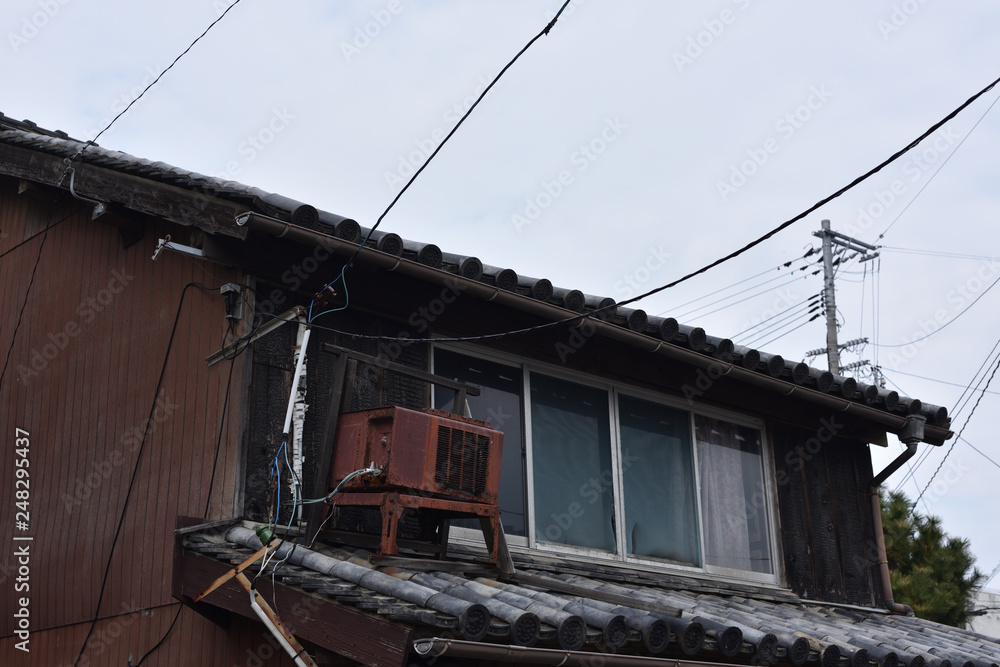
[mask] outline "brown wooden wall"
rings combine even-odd
[[[872,477],[870,454],[865,443],[835,437],[842,415],[834,413],[816,423],[816,428],[811,430],[782,424],[773,425],[773,436],[782,546],[786,579],[793,592],[808,599],[872,606],[882,606],[881,578],[878,571],[869,488]]]
[[[94,632],[118,619],[122,636],[113,641],[113,661],[91,652],[92,664],[125,664],[126,655],[136,660],[161,637],[179,605],[170,595],[173,526],[175,515],[204,516],[211,489],[210,518],[230,517],[242,510],[241,462],[248,355],[209,367],[204,358],[221,347],[226,329],[219,281],[241,281],[240,274],[209,263],[207,272],[185,257],[166,251],[154,262],[150,261],[157,238],[168,231],[183,242],[188,231],[146,219],[144,238],[126,248],[113,213],[91,222],[90,207],[64,194],[53,207],[49,191],[18,193],[16,181],[0,178],[0,352],[6,359],[0,388],[0,435],[5,454],[0,458],[0,541],[0,664],[72,664],[95,614],[104,619]],[[206,620],[186,609],[165,648],[150,658],[146,665],[238,663],[242,648],[256,646],[262,636],[249,631],[234,633],[231,645],[221,646],[219,631]],[[31,660],[14,662],[25,655],[13,649],[15,594],[14,536],[30,535]],[[15,530],[14,449],[15,428],[30,433],[30,529]],[[211,475],[217,440],[221,442],[214,482]],[[98,610],[102,580],[110,562],[106,588]],[[230,371],[233,379],[227,409],[223,411]],[[201,282],[211,291],[184,285]],[[136,618],[125,627],[122,618]]]

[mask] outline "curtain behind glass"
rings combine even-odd
[[[615,552],[613,517],[613,477],[610,440],[610,422],[607,391],[588,387],[531,373],[531,417],[536,538],[541,541],[569,544]]]
[[[766,515],[760,432],[755,429],[696,414],[695,419],[703,517],[703,528],[705,549],[704,558],[706,564],[735,569],[767,573],[773,573]]]
[[[660,558],[692,565],[701,565],[689,413],[633,398],[619,395],[619,409],[627,549],[630,555]]]
[[[435,349],[435,374],[482,387],[479,396],[466,396],[469,412],[473,418],[489,422],[493,428],[504,433],[499,500],[503,530],[508,535],[526,536],[526,507],[522,423],[521,389],[523,382],[520,368],[514,368],[441,349]],[[463,409],[453,410],[455,391],[435,385],[435,405],[438,409],[465,414]],[[454,526],[479,528],[479,521],[475,519],[452,521]]]

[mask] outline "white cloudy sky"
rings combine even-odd
[[[998,76],[1000,6],[973,0],[846,0],[835,3],[751,0],[696,2],[577,0],[552,31],[521,57],[386,219],[384,229],[583,291],[622,299],[701,267],[793,216],[889,156]],[[558,0],[313,2],[244,0],[100,140],[102,146],[255,185],[373,225],[412,168],[497,72],[552,16]],[[737,338],[796,360],[825,343],[822,319],[770,341],[803,321],[793,308],[821,289],[819,275],[778,273],[777,267],[804,254],[824,217],[835,229],[884,248],[878,261],[848,264],[837,278],[842,340],[865,337],[884,346],[904,344],[935,320],[954,323],[913,349],[868,346],[844,359],[879,362],[891,388],[952,409],[996,343],[998,291],[986,291],[1000,275],[997,232],[1000,111],[988,112],[1000,89],[981,98],[914,153],[739,259],[640,304],[651,314],[669,314],[729,337],[780,311],[775,331]],[[4,5],[0,112],[89,140],[219,14],[224,1],[131,2],[115,0],[7,0]],[[960,441],[919,508],[943,517],[946,531],[969,539],[984,571],[1000,563],[998,467]],[[998,462],[1000,449],[989,426],[999,401],[987,393],[962,437]],[[943,458],[946,448],[932,451],[903,489],[914,499]],[[772,278],[778,279],[711,307],[694,308]],[[901,450],[895,442],[875,455],[877,469]],[[768,270],[737,288],[688,305],[683,304]],[[958,414],[953,427],[963,428],[971,403]]]

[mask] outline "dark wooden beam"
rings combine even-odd
[[[295,636],[348,658],[373,667],[404,667],[410,646],[411,628],[364,613],[317,595],[311,595],[297,588],[278,583],[273,588],[269,578],[261,577],[256,586],[266,600],[275,600],[281,620]],[[215,559],[184,550],[173,568],[179,573],[181,601],[190,605],[192,599],[220,576],[230,570],[230,566]],[[207,604],[253,619],[257,619],[250,607],[247,592],[234,580],[230,580],[207,597],[199,606]]]
[[[322,347],[324,351],[333,353],[343,356],[348,355],[352,358],[395,372],[425,381],[437,385],[446,387],[469,395],[476,396],[480,395],[480,387],[459,382],[415,368],[351,350],[326,342]]]
[[[333,460],[333,449],[331,442],[336,432],[342,406],[348,363],[348,355],[342,354],[337,357],[330,377],[331,391],[329,406],[318,447],[318,458],[313,479],[313,488],[308,490],[312,498],[325,497]],[[322,513],[326,503],[310,503],[306,511],[305,543],[310,545],[315,538],[322,521]]]
[[[194,226],[209,232],[241,238],[246,238],[246,230],[235,223],[236,216],[249,210],[249,207],[195,191],[117,170],[97,166],[83,162],[75,165],[74,189],[79,195],[105,203],[119,204],[129,209],[158,217],[184,226]],[[7,144],[0,144],[0,173],[46,185],[56,186],[62,176],[65,165],[59,156]]]

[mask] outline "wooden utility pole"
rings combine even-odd
[[[876,247],[831,230],[830,220],[821,220],[821,231],[813,232],[814,236],[821,238],[824,272],[824,295],[827,324],[826,349],[828,361],[828,368],[831,373],[840,374],[841,370],[840,359],[840,351],[841,347],[838,342],[837,331],[833,253],[833,246],[837,245],[863,254],[861,262],[878,256]]]

